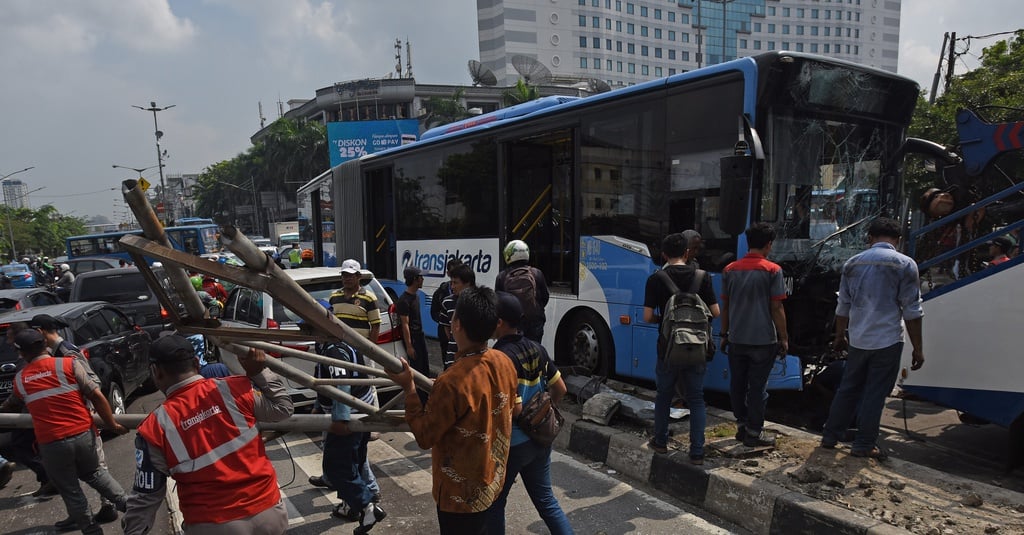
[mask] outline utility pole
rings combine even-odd
[[[696,36],[697,44],[696,60],[698,70],[702,65],[702,34],[701,11],[701,0],[697,0],[697,32]]]
[[[160,203],[163,207],[165,217],[168,212],[168,206],[166,200],[166,190],[164,178],[162,158],[163,157],[160,146],[160,140],[164,134],[159,130],[157,120],[157,112],[166,110],[175,107],[174,104],[160,108],[152,100],[149,108],[134,105],[132,106],[144,111],[148,111],[152,112],[154,121],[154,127],[156,142],[156,148],[158,160],[158,168],[161,188],[160,197]]]
[[[948,92],[950,88],[954,73],[955,55],[956,32],[952,32],[949,43],[949,47],[947,65],[947,69],[944,92]]]
[[[938,85],[941,75],[941,68],[944,54],[950,36],[949,32],[945,32],[942,46],[940,50],[939,59],[936,71],[933,78],[929,100],[929,104],[934,104],[936,96]]]

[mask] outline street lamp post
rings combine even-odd
[[[131,106],[144,111],[148,111],[152,112],[154,121],[154,127],[156,142],[156,147],[161,188],[160,199],[160,203],[164,205],[166,214],[166,207],[167,209],[162,159],[162,153],[160,147],[160,140],[163,134],[158,128],[157,117],[157,112],[166,110],[175,107],[174,104],[163,107],[158,107],[154,101],[151,101],[150,107],[146,108],[135,105]]]
[[[158,166],[151,166],[143,168],[136,168],[114,164],[113,163],[112,168],[118,169],[117,168],[129,170],[136,172],[139,176],[139,180],[144,179],[143,172],[154,168]],[[161,180],[161,201],[160,201],[163,206],[166,214],[167,207],[163,200],[164,196],[163,185]],[[159,213],[158,218],[159,220]]]
[[[10,237],[12,252],[12,262],[17,256],[14,238],[13,227],[11,223],[11,218],[10,214],[12,207],[8,203],[6,212],[7,218],[7,224]],[[0,184],[1,184],[14,175],[34,169],[34,165],[8,174],[0,178]]]

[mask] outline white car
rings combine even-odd
[[[297,323],[299,316],[265,293],[239,286],[231,290],[221,318],[222,325],[229,327],[298,329]],[[401,339],[400,325],[394,303],[394,296],[378,282],[370,271],[362,270],[360,280],[361,285],[376,296],[381,322],[377,344],[386,351],[403,359],[407,356]],[[329,299],[330,294],[342,287],[341,274],[338,268],[315,267],[285,270],[285,273],[316,299]],[[316,398],[315,392],[284,377],[288,390],[296,407],[312,405]],[[312,375],[315,364],[307,360],[291,357],[281,357],[284,362]],[[312,350],[313,341],[300,343],[290,342],[285,346],[303,350]],[[380,366],[367,358],[367,365]]]

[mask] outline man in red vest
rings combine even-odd
[[[293,405],[280,377],[265,369],[265,353],[254,350],[239,360],[247,375],[213,379],[202,378],[191,341],[172,333],[152,343],[149,356],[152,379],[167,399],[140,424],[136,441],[136,477],[122,524],[127,535],[148,533],[166,493],[167,476],[174,478],[186,533],[211,534],[245,533],[271,535],[286,533],[287,515],[278,487],[276,473],[268,458],[256,425],[257,421],[274,422],[288,418],[293,413]]]
[[[123,508],[126,499],[124,490],[99,463],[95,445],[96,435],[91,414],[84,400],[90,400],[107,428],[118,434],[124,434],[128,431],[115,421],[109,404],[95,381],[91,379],[80,362],[73,358],[55,358],[48,356],[44,336],[35,329],[24,329],[15,336],[14,344],[27,365],[15,375],[13,394],[0,408],[0,412],[17,412],[25,404],[32,417],[43,466],[62,497],[70,518],[57,523],[55,527],[59,532],[76,527],[87,535],[102,534],[103,530],[94,520],[87,500],[80,487],[79,478],[99,492],[101,496]]]

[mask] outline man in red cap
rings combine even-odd
[[[87,500],[78,481],[79,477],[109,501],[123,506],[125,499],[124,490],[99,463],[94,444],[96,435],[91,414],[84,399],[90,400],[106,426],[117,434],[123,434],[128,431],[115,421],[109,404],[95,381],[91,379],[79,362],[72,358],[53,358],[47,353],[45,341],[41,333],[33,329],[24,329],[15,336],[14,344],[27,365],[15,375],[13,394],[0,408],[0,412],[18,412],[24,404],[31,414],[43,464],[50,478],[62,496],[70,518],[54,525],[58,531],[64,531],[70,526],[76,526],[86,534],[102,534],[103,530],[94,520]]]
[[[257,421],[274,422],[288,418],[293,413],[293,405],[280,377],[265,369],[265,353],[253,349],[239,361],[247,375],[208,380],[199,374],[198,363],[191,342],[180,335],[172,334],[157,339],[150,348],[150,369],[154,383],[168,398],[139,425],[136,441],[136,476],[132,494],[128,498],[123,527],[127,535],[148,534],[166,493],[167,476],[175,478],[186,533],[213,534],[281,534],[287,530],[287,514],[278,488],[276,472],[268,458],[256,425]]]

